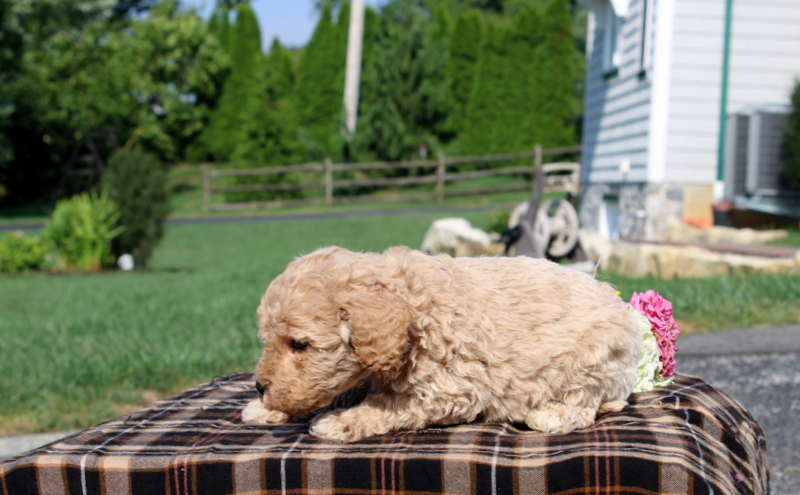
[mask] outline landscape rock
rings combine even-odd
[[[697,278],[730,275],[793,273],[800,273],[800,251],[792,258],[779,258],[736,254],[713,251],[694,246],[680,246],[620,241],[614,241],[590,234],[582,234],[581,239],[582,246],[589,257],[599,264],[600,269],[614,272],[627,277],[638,278],[653,276],[665,279],[680,278]]]
[[[429,228],[422,243],[421,250],[429,254],[445,253],[454,257],[465,256],[502,255],[504,248],[504,244],[494,241],[490,235],[482,230],[474,227],[464,218],[445,218],[434,221]]]
[[[728,227],[716,226],[705,228],[694,227],[683,223],[675,223],[667,227],[666,240],[676,242],[695,242],[741,244],[763,244],[775,240],[788,237],[789,233],[785,230],[756,230],[748,228],[740,229]]]

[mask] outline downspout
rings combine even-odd
[[[714,197],[715,201],[719,201],[723,199],[724,195],[724,173],[726,138],[726,132],[729,78],[731,37],[733,10],[733,0],[726,0],[725,21],[723,55],[719,123],[717,170],[716,181],[714,185]]]

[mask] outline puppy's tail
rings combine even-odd
[[[611,412],[619,412],[628,406],[628,402],[624,400],[616,400],[607,402],[601,405],[598,410],[598,415],[605,414]]]

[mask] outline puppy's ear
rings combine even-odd
[[[348,324],[350,331],[350,342],[361,365],[372,371],[386,371],[399,361],[403,348],[408,340],[408,328],[412,321],[412,312],[404,293],[393,286],[391,282],[376,280],[370,280],[350,286],[348,301],[343,304],[340,315]]]

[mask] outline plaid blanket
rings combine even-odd
[[[601,417],[592,428],[565,435],[544,435],[513,424],[471,424],[397,433],[365,439],[355,444],[341,444],[309,436],[306,423],[271,426],[242,425],[240,411],[256,395],[250,373],[220,377],[146,408],[4,462],[0,467],[0,494],[66,493],[97,494],[374,494],[403,493],[411,495],[436,494],[680,494],[695,493],[744,494],[769,493],[765,443],[761,429],[740,405],[700,379],[678,375],[674,384],[651,393],[634,395],[631,407]]]

